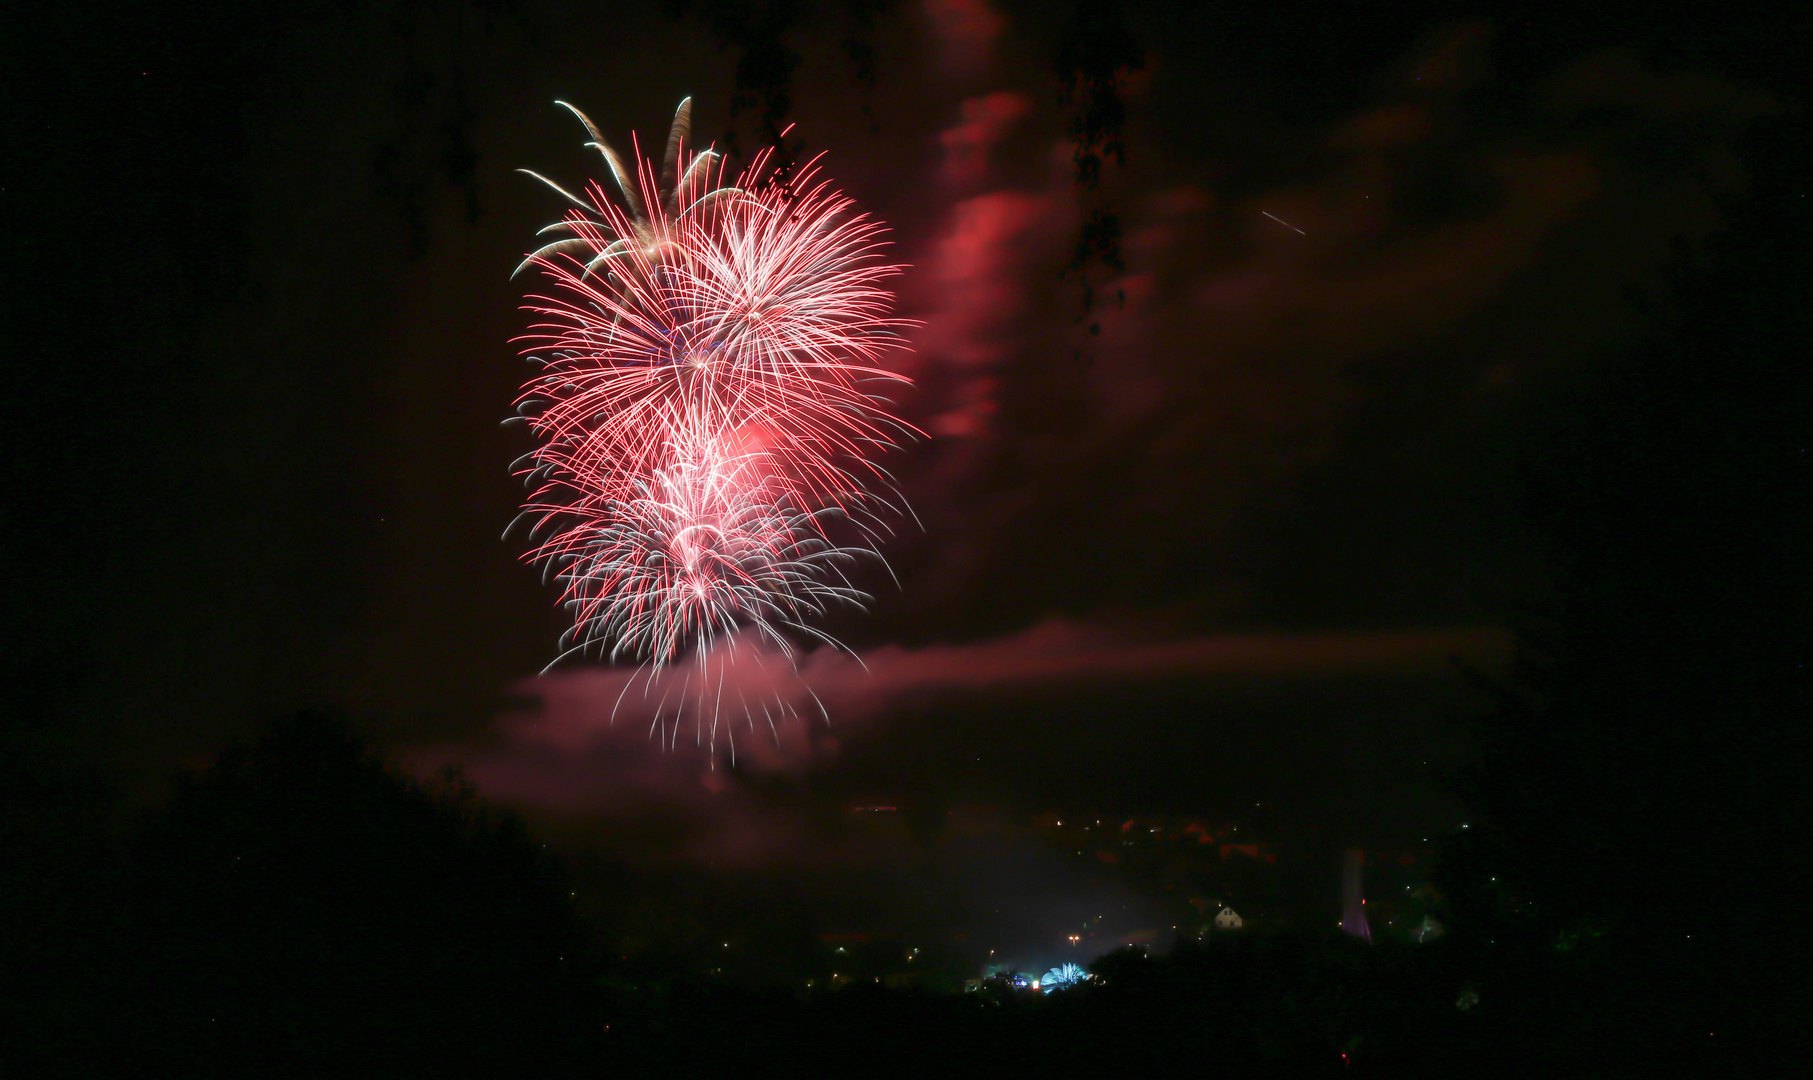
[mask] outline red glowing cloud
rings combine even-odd
[[[980,97],[967,99],[960,104],[961,123],[939,133],[939,139],[945,151],[941,178],[947,186],[957,187],[987,179],[990,169],[989,155],[1008,133],[1016,122],[1029,112],[1031,105],[1026,95],[1010,91],[996,91]]]

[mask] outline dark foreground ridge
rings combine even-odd
[[[752,985],[678,952],[617,955],[577,919],[557,862],[509,816],[486,807],[455,776],[427,785],[402,776],[365,751],[336,717],[296,716],[185,778],[175,796],[114,849],[92,839],[76,875],[47,857],[40,889],[12,913],[31,949],[13,971],[20,1002],[13,1046],[28,1047],[28,1075],[338,1076],[967,1076],[1059,1072],[1135,1077],[1183,1071],[1244,1076],[1658,1075],[1662,1070],[1716,1071],[1758,1055],[1767,1026],[1742,1021],[1732,980],[1753,977],[1741,927],[1708,927],[1697,946],[1634,936],[1628,924],[1569,912],[1564,925],[1472,899],[1440,907],[1453,926],[1434,940],[1376,933],[1370,944],[1333,928],[1215,931],[1156,956],[1135,945],[1097,957],[1077,984],[1046,993],[1002,977],[936,988],[891,986],[854,956],[844,978],[802,989]]]

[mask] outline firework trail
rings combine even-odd
[[[516,401],[539,442],[516,466],[532,488],[522,514],[533,541],[526,557],[559,582],[574,624],[563,638],[561,657],[589,651],[646,665],[642,691],[654,701],[656,730],[690,712],[701,741],[715,737],[723,714],[776,718],[767,701],[752,703],[727,676],[743,651],[773,650],[790,664],[800,637],[842,647],[810,624],[833,607],[869,601],[848,576],[852,564],[875,553],[897,499],[875,457],[917,432],[889,414],[875,388],[907,381],[880,365],[910,322],[892,318],[886,281],[902,269],[881,259],[884,229],[818,177],[815,163],[779,176],[765,153],[729,184],[720,154],[689,152],[690,98],[677,110],[659,172],[636,149],[633,174],[588,118],[568,104],[605,160],[621,201],[593,181],[579,196],[532,172],[576,207],[541,233],[556,235],[517,267],[540,269],[549,290],[523,305],[536,319],[519,342],[537,368]],[[690,656],[677,690],[666,669]],[[782,695],[773,708],[792,712]]]

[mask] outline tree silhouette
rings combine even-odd
[[[374,759],[335,717],[311,713],[282,721],[254,746],[230,751],[211,767],[185,779],[176,795],[138,837],[132,851],[136,886],[127,939],[131,952],[125,999],[125,1064],[170,1075],[563,1074],[585,1049],[591,1007],[581,933],[552,861],[511,818],[487,810],[454,777],[429,786],[399,776]]]
[[[119,810],[117,797],[88,759],[37,727],[37,718],[19,712],[0,721],[0,861],[0,924],[8,928],[0,952],[9,1002],[0,1021],[0,1058],[10,1075],[93,1075],[98,1071],[95,1032],[105,1021],[104,995],[96,994],[110,973],[118,922],[119,857],[116,830],[110,827]]]
[[[1558,1036],[1519,1044],[1563,1053],[1570,1042],[1559,1030],[1576,1024],[1601,1047],[1619,1046],[1629,1062],[1681,1067],[1695,1056],[1754,1052],[1784,1033],[1767,1031],[1799,983],[1782,958],[1798,954],[1800,897],[1783,889],[1809,872],[1804,846],[1779,842],[1774,823],[1806,819],[1808,808],[1798,717],[1808,715],[1809,516],[1805,422],[1813,401],[1807,367],[1784,356],[1807,337],[1807,265],[1799,245],[1807,206],[1781,178],[1758,175],[1758,190],[1727,210],[1729,229],[1703,251],[1684,252],[1662,302],[1651,305],[1655,336],[1597,371],[1551,407],[1529,466],[1530,511],[1553,547],[1554,597],[1523,625],[1514,677],[1486,687],[1494,702],[1478,722],[1482,759],[1463,787],[1475,818],[1449,856],[1448,887],[1459,923],[1483,955],[1496,946],[1502,985],[1481,984],[1480,1001],[1491,1008],[1495,990],[1518,998]],[[1746,153],[1770,161],[1795,136],[1781,124],[1758,135]]]
[[[1077,321],[1086,321],[1096,302],[1095,281],[1124,274],[1119,215],[1101,191],[1103,165],[1111,158],[1118,166],[1126,164],[1125,105],[1121,92],[1127,72],[1140,70],[1145,64],[1145,51],[1129,30],[1115,0],[1079,0],[1064,28],[1055,67],[1061,90],[1060,99],[1069,110],[1067,133],[1072,141],[1076,184],[1086,204],[1086,211],[1066,273],[1077,277],[1081,285],[1083,310]],[[1089,334],[1099,334],[1099,323],[1089,323]],[[1117,301],[1124,302],[1124,293],[1117,293]]]

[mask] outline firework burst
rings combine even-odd
[[[558,580],[573,620],[561,656],[588,651],[647,664],[651,688],[662,668],[689,654],[698,671],[708,671],[710,656],[751,638],[791,659],[799,637],[837,645],[811,624],[833,606],[868,602],[847,573],[858,558],[873,557],[894,501],[892,484],[874,459],[915,431],[889,414],[877,389],[905,381],[880,363],[909,323],[891,317],[886,280],[901,271],[881,258],[883,228],[818,177],[815,163],[778,177],[765,154],[730,184],[719,154],[689,152],[690,99],[676,113],[659,174],[636,150],[633,175],[588,119],[572,106],[605,161],[620,198],[591,182],[579,196],[532,172],[576,207],[542,233],[557,235],[519,265],[540,270],[549,289],[524,303],[535,320],[521,342],[536,371],[516,403],[539,443],[517,466],[533,490],[523,512],[535,541],[527,555]],[[705,723],[703,685],[690,690],[701,733],[718,725]]]

